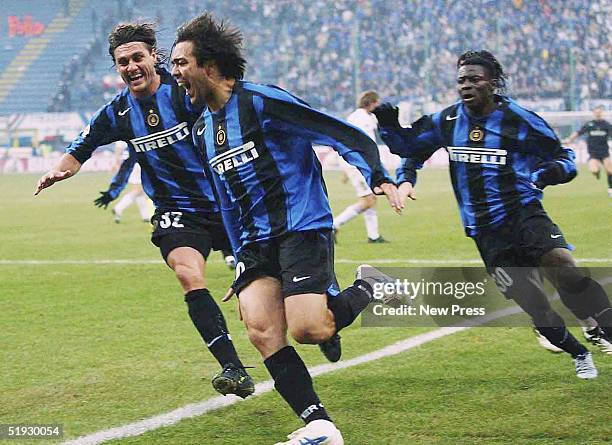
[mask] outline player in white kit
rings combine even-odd
[[[112,209],[115,223],[120,223],[122,214],[131,204],[135,202],[138,208],[142,221],[149,222],[153,212],[153,207],[151,202],[144,192],[141,180],[141,171],[139,163],[135,163],[132,171],[128,179],[128,184],[130,184],[130,190],[122,196],[118,203]],[[116,166],[114,170],[118,170],[123,160],[125,160],[127,153],[127,144],[121,140],[115,143]]]
[[[376,202],[376,197],[357,168],[350,165],[340,157],[340,166],[346,178],[353,186],[359,201],[345,208],[338,216],[334,217],[334,233],[337,234],[340,227],[361,214],[363,214],[369,243],[382,243],[387,242],[380,234],[378,228],[378,220],[375,208]],[[376,130],[378,126],[378,122],[375,115],[370,112],[380,104],[379,95],[374,91],[366,91],[360,95],[358,102],[358,108],[347,117],[347,121],[363,131],[372,139],[376,141]]]

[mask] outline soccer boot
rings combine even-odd
[[[590,329],[582,327],[585,339],[589,342],[597,346],[600,350],[602,352],[609,355],[612,355],[612,343],[609,338],[607,338],[605,334],[601,328],[597,327]]]
[[[370,238],[369,237],[367,243],[389,243],[389,241],[384,238],[385,237],[380,236],[379,237],[374,239]]]
[[[228,255],[224,257],[224,260],[227,267],[231,270],[235,270],[236,268],[236,260],[234,256],[232,255]]]
[[[340,360],[342,351],[341,348],[341,337],[336,333],[326,341],[318,345],[321,351],[326,358],[331,362],[336,362]]]
[[[585,379],[593,379],[597,377],[598,373],[593,361],[591,352],[588,352],[577,356],[573,359],[575,364],[576,374],[578,378]]]
[[[556,353],[565,352],[560,348],[559,348],[551,343],[548,339],[539,332],[537,328],[533,327],[533,331],[541,347],[551,352]]]
[[[121,215],[113,208],[111,210],[113,217],[115,223],[119,224],[121,221]]]
[[[255,389],[253,380],[243,367],[236,367],[233,363],[229,363],[224,367],[222,371],[214,376],[212,380],[212,384],[215,390],[223,395],[234,394],[244,399],[245,398],[253,394]]]
[[[374,295],[372,296],[372,300],[382,301],[384,304],[392,306],[398,306],[404,304],[410,304],[411,302],[408,297],[397,292],[397,287],[394,287],[394,291],[389,293],[382,291],[383,286],[388,283],[395,284],[396,280],[380,271],[372,266],[367,264],[363,264],[357,267],[355,275],[356,280],[362,280],[368,282],[374,291]]]
[[[299,429],[287,436],[289,441],[276,443],[275,445],[344,445],[344,441],[340,432],[331,421],[319,419],[321,420],[315,420],[309,423],[304,427]]]

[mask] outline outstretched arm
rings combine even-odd
[[[106,209],[109,204],[119,196],[127,184],[136,162],[135,156],[130,156],[121,163],[116,174],[113,177],[110,183],[108,190],[100,192],[100,196],[94,200],[94,204],[99,207]]]
[[[579,134],[577,131],[574,131],[569,137],[562,142],[566,144],[570,144],[572,143],[578,138]]]
[[[439,148],[444,145],[441,139],[439,129],[438,114],[431,116],[423,116],[412,124],[404,127],[401,127],[398,121],[399,111],[398,107],[388,103],[384,103],[372,111],[377,116],[381,138],[387,145],[392,153],[396,154],[403,158],[411,158],[418,162],[422,163],[426,160]]]
[[[398,185],[398,191],[402,205],[404,205],[407,197],[412,200],[416,200],[416,193],[414,187],[416,186],[417,178],[417,169],[422,168],[423,163],[419,163],[410,158],[402,158],[400,166],[396,169],[396,181]]]
[[[64,180],[73,176],[81,169],[81,163],[76,158],[69,154],[64,154],[53,168],[41,177],[37,183],[34,195],[38,195],[42,190],[51,186],[56,182]]]
[[[330,146],[350,164],[359,169],[375,194],[385,193],[391,206],[397,213],[402,212],[395,184],[382,165],[377,145],[361,130],[341,120],[310,107],[306,104],[295,99],[280,100],[271,98],[267,98],[264,102],[256,98],[256,108],[262,109],[268,119],[267,124],[283,132],[289,129],[291,133],[297,134],[313,143]]]
[[[576,177],[577,173],[575,162],[575,153],[569,148],[559,146],[554,152],[550,158],[540,163],[539,168],[532,174],[531,181],[540,189],[550,185],[555,185],[569,182]]]
[[[51,186],[56,182],[66,179],[76,174],[80,169],[82,164],[88,160],[95,149],[98,147],[120,139],[114,119],[111,105],[106,105],[96,112],[85,128],[66,150],[66,152],[52,169],[40,178],[35,189],[34,195],[39,194],[42,190]]]

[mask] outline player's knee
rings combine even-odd
[[[247,323],[247,333],[250,341],[256,349],[262,353],[264,353],[269,350],[274,350],[281,339],[282,341],[282,337],[274,326],[270,326],[263,323]]]
[[[289,331],[292,338],[297,342],[301,344],[319,344],[329,339],[333,333],[331,329],[323,323],[306,323],[298,326],[290,326]]]
[[[196,266],[184,263],[174,264],[174,271],[177,278],[181,284],[185,289],[190,288],[194,288],[203,287],[204,283],[203,272]]]
[[[576,268],[576,263],[568,249],[562,248],[555,248],[543,255],[541,259],[541,266],[547,268]]]

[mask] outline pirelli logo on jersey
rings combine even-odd
[[[476,147],[460,147],[448,146],[447,149],[451,161],[468,163],[487,164],[506,165],[507,151],[502,149],[474,148]]]
[[[130,141],[133,145],[136,152],[144,152],[160,148],[171,145],[188,137],[190,133],[187,122],[183,122],[169,129],[138,138],[132,139]]]
[[[248,163],[259,157],[257,150],[253,141],[250,141],[240,146],[232,149],[212,158],[209,162],[214,171],[218,174],[222,174],[237,167]]]

